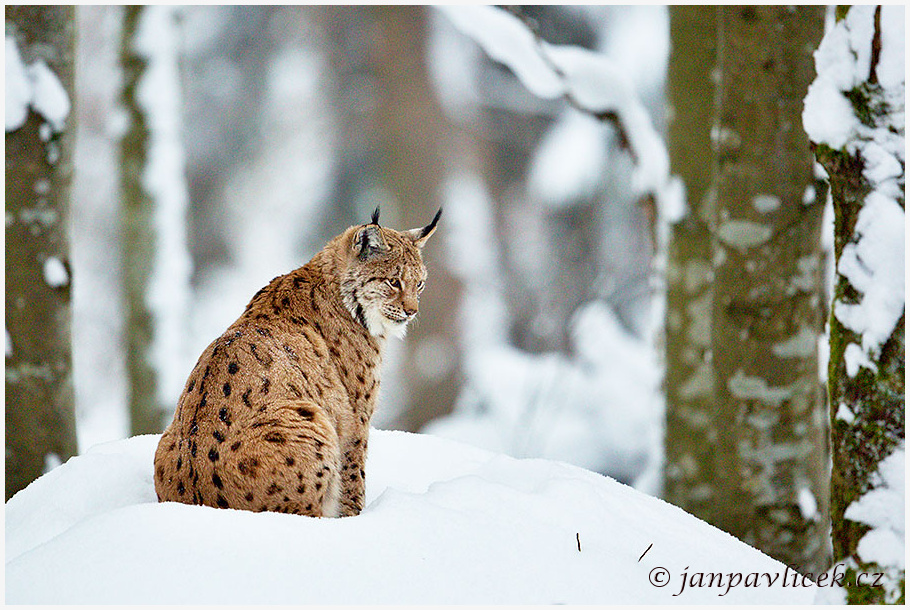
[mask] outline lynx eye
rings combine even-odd
[[[401,283],[399,279],[395,278],[394,279],[390,279],[386,280],[387,284],[392,288],[398,290],[402,289],[401,288]]]

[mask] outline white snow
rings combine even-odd
[[[609,157],[609,146],[610,128],[599,120],[585,113],[568,108],[545,136],[534,153],[528,178],[528,190],[553,208],[568,207],[578,200],[593,196],[603,179]]]
[[[62,131],[71,108],[68,95],[56,74],[40,59],[27,66],[23,61],[14,37],[7,31],[5,41],[5,124],[7,132],[14,131],[22,126],[26,122],[29,106],[44,118],[51,131],[45,131],[43,139],[47,140],[52,133]]]
[[[630,482],[643,471],[649,458],[651,430],[658,428],[660,413],[654,399],[659,381],[654,352],[648,344],[625,331],[611,310],[604,303],[587,304],[577,315],[573,325],[573,358],[554,353],[541,355],[528,354],[503,344],[478,345],[468,355],[464,366],[471,382],[452,414],[430,422],[423,431],[516,457],[536,456],[566,461],[597,471],[609,471]]]
[[[44,466],[43,473],[47,473],[58,467],[63,463],[59,455],[56,453],[51,452],[44,456]]]
[[[815,202],[816,196],[816,188],[812,185],[808,185],[805,190],[803,195],[802,202],[805,205],[811,205]]]
[[[38,60],[28,68],[29,75],[32,82],[33,91],[31,104],[35,111],[42,115],[54,132],[62,131],[65,125],[65,121],[70,111],[70,103],[69,98],[63,86],[55,73],[42,61]]]
[[[811,140],[860,156],[864,165],[863,175],[873,189],[864,201],[850,242],[844,246],[836,271],[861,293],[857,304],[836,302],[834,312],[840,323],[862,336],[862,346],[851,344],[846,351],[848,374],[854,376],[860,366],[875,368],[872,364],[903,314],[905,305],[905,271],[904,210],[898,199],[903,197],[905,148],[904,131],[904,6],[882,6],[882,50],[876,73],[882,88],[881,99],[886,105],[886,112],[871,126],[863,125],[844,94],[869,79],[874,6],[855,6],[825,36],[815,54],[817,76],[805,99],[804,126]]]
[[[906,37],[905,30],[905,9],[903,5],[897,4],[893,5],[882,6],[881,25],[882,48],[876,72],[879,81],[883,87],[889,90],[897,88],[903,89],[905,80]]]
[[[861,301],[856,305],[836,303],[835,315],[848,328],[862,335],[862,348],[875,356],[889,336],[904,310],[905,272],[904,241],[904,210],[893,200],[874,190],[866,199],[858,217],[855,232],[859,241],[845,245],[838,266],[838,272],[863,294]]]
[[[545,60],[538,50],[537,43],[532,33],[514,16],[502,10],[490,6],[472,5],[451,5],[435,7],[441,12],[463,33],[477,42],[491,58],[509,67],[521,81],[533,94],[546,99],[557,98],[565,93],[565,87],[560,77]]]
[[[812,142],[826,143],[835,149],[840,149],[854,136],[858,123],[849,100],[843,95],[868,77],[869,69],[869,55],[871,35],[867,33],[872,24],[874,6],[857,6],[850,10],[845,18],[826,34],[814,54],[817,74],[815,81],[811,84],[804,102],[803,125]]]
[[[797,500],[801,515],[805,519],[809,519],[816,516],[818,511],[816,498],[810,488],[804,487],[799,490]]]
[[[836,414],[836,418],[850,424],[855,420],[855,416],[853,413],[845,403],[840,403],[837,410]]]
[[[42,267],[43,273],[43,277],[47,285],[53,288],[60,288],[66,286],[69,282],[69,274],[65,266],[58,257],[48,257],[44,262]]]
[[[654,127],[646,110],[639,100],[631,82],[609,57],[577,47],[544,44],[543,49],[565,80],[567,93],[583,108],[597,113],[610,111],[616,112],[624,128],[636,161],[633,173],[633,187],[638,193],[653,192],[660,193],[669,176],[669,157],[662,139]]]
[[[31,100],[32,93],[25,66],[22,61],[15,39],[7,32],[5,39],[5,124],[6,132],[14,131],[23,125],[28,116],[28,107]]]
[[[155,604],[347,604],[742,603],[809,603],[815,594],[815,586],[767,584],[776,574],[795,582],[792,570],[673,506],[583,469],[542,459],[516,460],[430,436],[373,430],[370,450],[365,511],[358,517],[327,520],[271,513],[258,513],[156,502],[152,479],[152,456],[159,437],[151,434],[101,445],[51,471],[12,498],[6,505],[6,603]],[[708,572],[722,575],[708,587]]]
[[[663,86],[665,81],[671,41],[669,31],[670,24],[667,6],[638,4],[617,7],[608,14],[611,25],[605,38],[598,46],[598,50],[613,60],[616,67],[643,97],[663,101]]]
[[[495,7],[458,5],[437,8],[445,14],[459,30],[477,42],[491,58],[508,66],[528,90],[539,97],[549,99],[565,96],[570,98],[584,110],[596,114],[615,111],[626,132],[637,164],[633,172],[633,186],[638,193],[653,192],[660,195],[667,183],[669,172],[669,159],[667,151],[646,110],[639,99],[629,74],[607,55],[575,46],[555,45],[536,40],[533,35],[517,17]]]
[[[906,458],[904,444],[902,443],[893,453],[879,463],[879,468],[873,479],[873,489],[862,496],[848,507],[844,514],[845,518],[868,525],[872,528],[859,542],[857,552],[863,561],[905,570],[905,462]]]
[[[855,343],[849,343],[845,348],[843,355],[847,375],[851,378],[855,377],[861,367],[868,368],[874,372],[877,371],[877,367],[862,347]]]

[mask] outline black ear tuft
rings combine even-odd
[[[414,242],[414,244],[419,248],[423,248],[426,243],[435,231],[442,212],[442,207],[437,212],[430,224],[422,228],[412,229],[404,233]]]
[[[427,237],[434,231],[442,213],[442,208],[439,209],[430,223],[425,227],[421,231],[418,239],[422,239]]]
[[[377,204],[377,206],[373,212],[371,218],[371,224],[379,226],[379,222],[380,208]]]

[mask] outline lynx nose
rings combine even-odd
[[[418,312],[419,302],[416,295],[406,294],[408,295],[403,295],[400,305],[403,312],[407,317],[408,319],[412,319]]]

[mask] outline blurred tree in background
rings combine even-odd
[[[69,222],[74,128],[70,111],[74,88],[75,7],[61,6],[6,6],[6,245],[6,363],[5,424],[6,436],[5,485],[6,500],[44,472],[75,454],[77,449],[71,354],[71,273],[69,259]]]
[[[179,66],[180,52],[177,8],[128,6],[123,8],[120,50],[120,64],[123,80],[120,102],[126,116],[126,128],[119,142],[119,186],[122,232],[122,289],[126,312],[125,327],[128,400],[132,435],[155,433],[161,430],[173,395],[182,390],[186,374],[164,363],[183,360],[190,288],[191,264],[186,235],[188,196],[186,185],[183,121],[184,106]]]
[[[662,495],[665,499],[695,514],[708,515],[717,501],[713,475],[720,423],[715,416],[715,378],[711,360],[711,304],[713,300],[713,277],[710,223],[714,200],[711,131],[714,118],[717,60],[717,8],[712,6],[675,6],[670,8],[670,35],[672,44],[668,70],[667,97],[669,118],[668,137],[671,171],[684,181],[688,213],[672,227],[668,246],[667,283],[667,305],[664,342],[666,369],[664,384],[666,399],[665,464]]]
[[[124,82],[121,102],[128,115],[128,127],[120,142],[120,165],[123,226],[123,286],[126,309],[125,329],[128,402],[131,435],[159,433],[163,427],[165,408],[158,401],[158,373],[151,356],[155,327],[148,296],[155,258],[156,240],[154,200],[143,183],[143,177],[149,163],[149,120],[138,99],[137,87],[148,69],[148,61],[137,49],[137,37],[141,19],[147,9],[139,4],[123,8],[124,25],[121,40],[120,55]]]
[[[443,187],[451,141],[450,128],[436,98],[426,64],[430,8],[421,6],[372,6],[350,7],[327,6],[316,9],[316,21],[324,27],[329,44],[328,55],[335,75],[333,93],[340,129],[330,212],[331,226],[326,228],[327,240],[343,226],[363,223],[375,206],[381,206],[380,223],[401,229],[425,226],[439,207],[443,207]],[[445,244],[440,241],[427,248],[424,256],[429,269],[431,286],[421,298],[420,321],[410,329],[399,360],[402,384],[408,389],[388,426],[416,432],[428,421],[449,412],[456,396],[459,372],[456,347],[459,283],[445,265]]]

